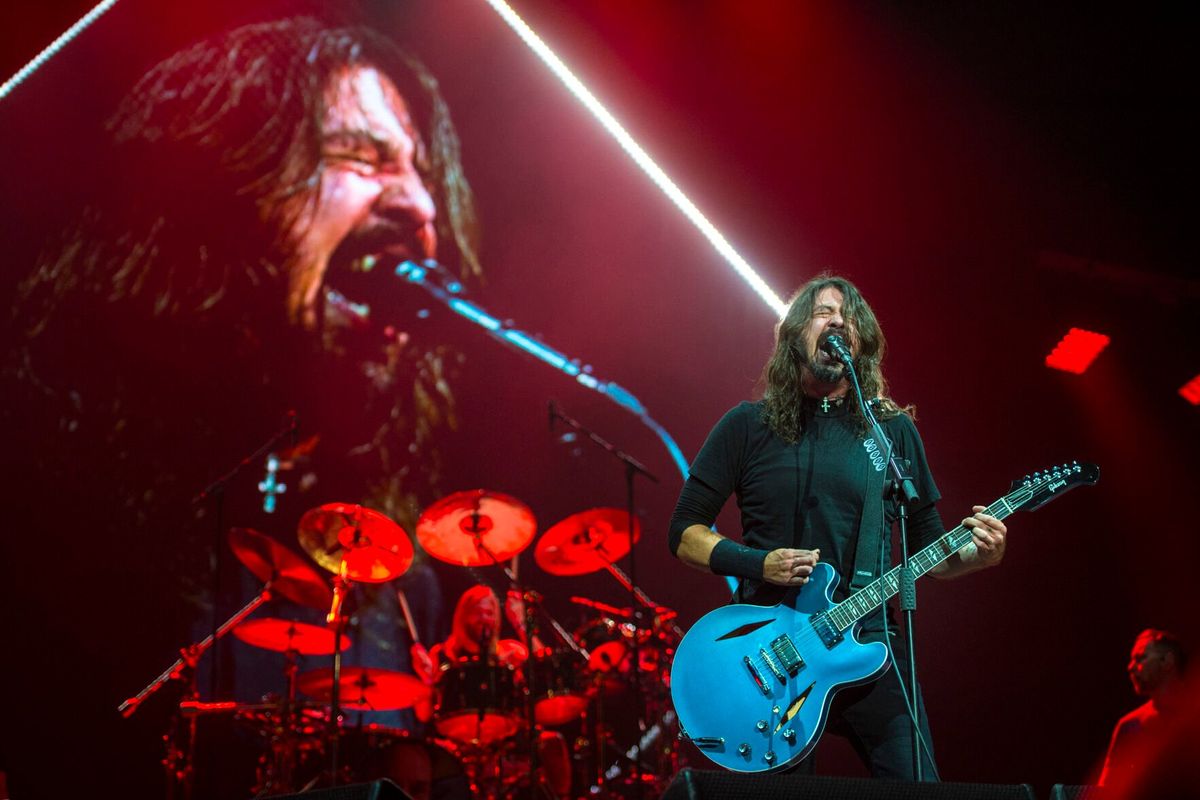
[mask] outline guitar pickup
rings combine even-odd
[[[784,634],[771,641],[770,648],[776,659],[789,676],[794,677],[806,664],[788,635]],[[784,682],[784,677],[780,675],[780,680]]]
[[[827,613],[823,612],[814,615],[810,618],[810,622],[827,649],[831,649],[842,641],[844,637],[841,631],[836,628],[830,620]]]

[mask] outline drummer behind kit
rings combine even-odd
[[[545,531],[534,550],[535,561],[550,576],[572,577],[607,569],[637,601],[639,613],[578,596],[569,599],[591,616],[570,633],[543,608],[541,595],[518,584],[514,559],[534,541],[537,523],[531,510],[512,496],[474,489],[450,495],[430,506],[419,518],[415,536],[428,555],[479,575],[478,568],[500,566],[508,579],[507,593],[522,599],[525,624],[518,626],[534,652],[517,640],[499,640],[475,658],[452,660],[438,669],[432,686],[416,676],[388,669],[342,665],[342,655],[351,645],[342,604],[354,583],[384,583],[402,576],[412,564],[415,547],[403,529],[382,513],[356,504],[330,503],[308,511],[298,524],[297,541],[313,562],[333,574],[332,587],[301,556],[267,535],[245,528],[232,528],[227,536],[233,554],[263,585],[256,598],[215,631],[217,640],[229,632],[246,644],[285,656],[280,693],[257,703],[201,702],[193,669],[215,637],[185,648],[180,659],[120,709],[126,717],[167,681],[180,680],[188,686],[168,736],[165,760],[171,796],[191,796],[197,719],[220,714],[252,733],[260,748],[254,797],[305,791],[314,787],[391,778],[415,799],[619,797],[658,796],[677,768],[668,682],[672,657],[683,632],[674,624],[675,612],[649,600],[616,565],[638,539],[641,526],[620,509],[598,508],[572,515]],[[424,739],[405,730],[346,722],[344,711],[381,711],[410,708],[432,723],[432,735]],[[274,595],[327,613],[326,627],[279,617],[247,618]],[[404,593],[397,594],[415,645],[420,645]],[[301,661],[329,659],[328,665],[299,671]]]

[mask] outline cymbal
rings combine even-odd
[[[230,546],[235,556],[259,579],[264,582],[270,581],[272,590],[297,603],[319,609],[328,609],[332,602],[332,592],[324,580],[302,557],[267,535],[248,528],[232,528],[228,535]]]
[[[234,635],[246,643],[265,649],[282,652],[294,651],[304,655],[333,655],[335,648],[335,636],[331,629],[306,623],[276,618],[261,618],[240,623],[233,631]],[[350,646],[350,640],[343,633],[341,645],[344,651]]]
[[[573,576],[591,573],[605,568],[628,554],[631,546],[628,525],[628,511],[616,508],[595,508],[571,515],[545,531],[535,547],[535,559],[540,567],[550,574],[565,576]],[[640,538],[640,522],[634,517],[634,542]]]
[[[531,510],[517,499],[507,495],[480,489],[457,492],[445,497],[428,507],[418,519],[416,530],[417,538],[428,553],[442,561],[461,566],[490,565],[508,560],[526,548],[532,540],[536,531],[536,520]]]
[[[310,510],[304,514],[299,523],[298,536],[300,544],[319,565],[330,571],[355,581],[377,583],[394,579],[406,572],[413,560],[414,550],[410,539],[400,526],[380,512],[355,504],[329,503]]]
[[[339,704],[341,708],[355,710],[387,710],[407,708],[423,701],[428,702],[431,698],[431,689],[418,678],[410,674],[378,668],[356,667],[343,667],[339,683]],[[297,687],[299,691],[311,697],[328,702],[332,697],[333,680],[331,667],[304,672],[297,677]]]

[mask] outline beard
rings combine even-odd
[[[808,366],[810,372],[817,381],[828,384],[834,384],[839,382],[846,374],[844,365],[840,363],[810,363]]]

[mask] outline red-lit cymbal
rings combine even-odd
[[[603,569],[627,555],[630,549],[630,538],[628,530],[628,514],[626,510],[614,508],[595,508],[571,515],[545,531],[535,547],[535,559],[541,568],[552,575],[573,576],[591,573]],[[634,542],[640,538],[640,522],[634,517]]]
[[[330,629],[306,623],[276,618],[262,618],[241,623],[233,631],[234,635],[246,643],[262,648],[279,652],[288,652],[292,651],[305,655],[333,655],[335,647],[334,632]],[[350,646],[350,640],[343,633],[341,645],[343,651]]]
[[[460,566],[478,566],[504,562],[526,548],[532,540],[536,531],[536,518],[527,506],[511,496],[484,490],[469,490],[455,493],[441,499],[426,509],[419,518],[416,529],[417,539],[429,554],[443,561]]]
[[[297,603],[319,609],[328,609],[332,602],[332,591],[321,576],[302,557],[268,536],[250,528],[234,528],[229,531],[229,544],[236,557],[258,578],[265,583],[270,581],[272,590]]]
[[[418,678],[409,674],[378,668],[354,667],[343,667],[339,683],[339,707],[353,710],[388,710],[406,708],[423,701],[431,702],[432,690]],[[327,702],[331,700],[333,683],[332,669],[324,668],[300,674],[297,678],[297,689],[308,696]]]
[[[377,583],[391,580],[405,573],[413,561],[414,550],[410,539],[400,526],[380,512],[355,504],[329,503],[310,510],[301,518],[298,529],[299,543],[321,567],[355,581]]]

